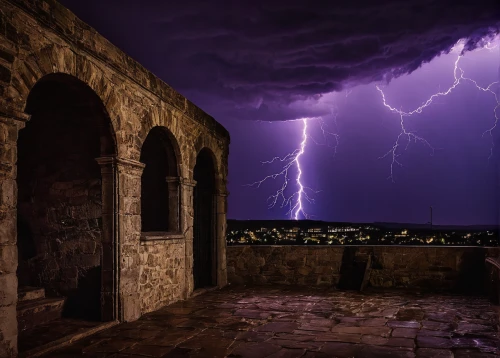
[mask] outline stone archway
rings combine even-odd
[[[209,149],[205,148],[199,152],[194,169],[194,179],[196,183],[194,190],[193,254],[193,265],[194,289],[198,289],[217,285],[217,240],[215,207],[216,181],[215,163],[212,152]]]
[[[114,192],[113,180],[104,180],[97,158],[116,156],[115,139],[109,118],[102,102],[95,92],[84,83],[71,75],[57,73],[44,76],[32,88],[27,100],[25,112],[31,115],[31,119],[19,133],[18,146],[18,206],[18,273],[19,287],[33,286],[43,288],[47,296],[65,298],[63,316],[89,320],[116,320],[116,302],[107,297],[115,292],[114,281],[115,272],[113,234],[113,216],[105,213],[103,198]],[[23,329],[24,321],[19,328]]]
[[[151,129],[146,138],[141,149],[140,161],[145,165],[141,178],[141,231],[144,233],[178,233],[180,230],[180,206],[179,183],[179,151],[173,136],[165,127],[158,126]]]

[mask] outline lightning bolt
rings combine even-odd
[[[298,197],[296,202],[291,209],[291,214],[293,215],[295,220],[298,220],[301,213],[307,218],[307,216],[304,211],[302,201],[303,196],[310,201],[311,200],[304,191],[304,187],[301,181],[302,174],[302,170],[299,159],[304,153],[308,135],[307,134],[307,119],[304,118],[303,121],[302,142],[300,144],[300,148],[298,153],[295,158],[295,162],[297,167],[298,173],[296,181],[299,188],[297,196]]]
[[[339,134],[335,132],[331,132],[331,131],[327,129],[328,125],[325,122],[322,117],[318,117],[317,119],[319,123],[320,130],[323,136],[323,140],[321,142],[317,140],[312,136],[308,136],[314,144],[320,146],[326,146],[333,149],[333,156],[337,155],[337,150],[339,143],[340,138]],[[331,114],[333,118],[333,122],[337,130],[338,128],[337,122],[338,112],[338,108],[335,103],[331,110]]]
[[[299,220],[301,217],[307,219],[311,217],[304,209],[304,202],[314,203],[314,199],[310,196],[319,192],[303,184],[303,169],[300,161],[305,152],[308,139],[311,139],[314,144],[330,146],[336,152],[339,141],[338,134],[331,132],[326,129],[327,126],[322,117],[301,118],[302,125],[302,132],[301,141],[298,148],[282,157],[275,157],[270,160],[261,162],[263,164],[267,164],[282,163],[281,168],[276,172],[266,176],[261,180],[245,185],[258,188],[265,182],[269,180],[274,180],[279,178],[283,178],[283,183],[279,189],[273,194],[268,197],[268,207],[272,208],[279,204],[281,208],[288,207],[286,214],[290,219]],[[308,132],[309,128],[308,123],[313,120],[317,120],[324,137],[322,142],[315,140]],[[290,182],[294,183],[291,178],[293,169],[296,171],[295,183],[297,190],[290,195],[285,194],[288,190]],[[331,136],[334,140],[333,146],[328,139]],[[338,112],[333,112],[335,121]]]
[[[396,108],[388,104],[384,93],[380,86],[375,86],[381,95],[383,105],[392,112],[398,114],[400,118],[400,124],[401,130],[390,150],[378,159],[391,157],[390,174],[388,178],[394,182],[394,170],[395,166],[402,166],[402,163],[397,158],[402,155],[399,150],[400,146],[404,145],[406,139],[405,151],[412,142],[421,143],[426,146],[431,150],[431,155],[435,153],[435,148],[424,138],[415,134],[415,133],[406,129],[405,124],[405,117],[410,117],[414,115],[422,113],[424,109],[430,106],[437,98],[447,96],[463,82],[468,82],[472,84],[480,91],[492,94],[496,102],[496,105],[493,110],[494,120],[492,127],[484,132],[483,135],[489,134],[492,139],[489,158],[490,160],[493,154],[494,144],[492,133],[498,124],[499,116],[497,112],[500,107],[499,95],[491,88],[499,84],[498,80],[485,87],[480,86],[476,81],[464,76],[464,71],[460,66],[460,61],[464,55],[460,54],[454,62],[454,68],[453,72],[454,80],[451,86],[445,91],[440,91],[433,94],[422,104],[418,107],[410,111],[405,111]],[[487,42],[484,48],[490,50],[498,47],[492,45],[491,42]]]

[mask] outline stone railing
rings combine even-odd
[[[366,262],[361,271],[361,288],[366,286],[390,288],[415,288],[436,290],[484,292],[484,288],[489,286],[494,276],[492,266],[485,264],[485,258],[500,254],[500,248],[468,247],[374,246],[228,246],[227,251],[227,259],[228,281],[233,284],[280,284],[303,285],[322,285],[337,286],[342,283],[343,275],[349,271],[344,268],[353,262]]]

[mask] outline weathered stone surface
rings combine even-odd
[[[421,327],[421,325],[419,322],[413,321],[388,321],[387,324],[389,327],[396,328],[396,327],[401,328],[415,328],[417,329]]]
[[[357,247],[356,256],[373,254],[372,268],[370,272],[369,285],[373,287],[396,288],[408,287],[440,290],[468,290],[472,287],[479,288],[476,276],[484,277],[488,274],[477,263],[483,263],[485,255],[494,255],[494,250],[478,247],[410,247],[388,246]],[[339,246],[326,247],[266,246],[231,246],[227,248],[228,281],[235,284],[262,284],[337,285],[340,277],[340,268],[345,247]],[[411,308],[400,312],[401,319],[409,321],[422,318],[422,312],[417,308]],[[459,273],[463,265],[470,267],[477,267],[477,271],[465,276]]]
[[[232,351],[230,357],[251,358],[255,358],[264,357],[276,353],[281,350],[281,346],[268,343],[244,343],[246,344],[241,344]]]
[[[439,337],[427,336],[423,336],[419,335],[418,337],[417,335],[417,346],[421,348],[450,348],[453,346],[452,342],[449,338]]]
[[[184,291],[185,269],[185,240],[171,239],[162,241],[141,242],[139,252],[141,265],[140,269],[139,288],[142,312],[150,312],[182,298]]]
[[[455,332],[453,327],[447,328],[451,338],[415,335],[417,328],[390,328],[387,323],[379,327],[363,326],[364,322],[383,323],[368,307],[377,307],[380,312],[394,307],[394,317],[407,317],[398,313],[408,311],[409,302],[417,302],[425,317],[439,313],[454,312],[463,325],[472,324],[481,317],[482,324],[495,330],[498,321],[493,308],[486,299],[432,294],[418,295],[402,292],[374,292],[362,293],[337,291],[332,289],[314,287],[266,286],[262,287],[235,287],[207,293],[183,302],[178,302],[144,316],[138,321],[121,325],[76,344],[73,356],[86,356],[82,351],[105,352],[109,355],[131,353],[140,356],[155,356],[161,352],[166,357],[319,357],[323,358],[336,357],[453,357],[452,352],[458,352],[463,357],[491,357],[498,355],[500,342],[489,330],[482,334],[476,332],[474,337],[467,337]],[[314,323],[319,327],[337,328],[338,332],[307,331],[294,328]],[[316,306],[329,309],[328,313],[315,312],[312,308]],[[251,318],[236,314],[251,312]],[[240,307],[249,307],[253,310],[246,310]],[[341,333],[346,330],[353,333]]]
[[[414,328],[394,328],[391,335],[393,337],[412,338],[412,339],[416,337],[417,333],[419,332],[418,329]]]
[[[275,322],[273,323],[266,324],[262,326],[261,326],[256,329],[257,331],[266,332],[284,333],[288,332],[292,332],[298,327],[298,323],[279,322]]]
[[[293,349],[283,348],[277,352],[267,357],[270,358],[298,358],[303,356],[305,351],[304,349]]]
[[[439,331],[444,330],[448,330],[452,328],[452,324],[451,323],[447,323],[432,321],[422,321],[422,329],[432,330]]]
[[[416,357],[419,358],[453,358],[454,356],[452,351],[450,350],[439,349],[425,348],[419,348],[416,353]]]
[[[340,324],[332,327],[332,332],[344,333],[349,334],[375,335],[386,337],[390,335],[391,328],[386,326],[378,327],[363,327],[365,326],[357,327],[347,326]]]
[[[4,306],[0,306],[0,322],[5,323],[1,326],[0,335],[0,357],[9,357],[17,355],[17,339],[18,335],[17,326],[17,319],[16,314],[15,305],[8,305]],[[11,309],[12,306],[15,309]]]

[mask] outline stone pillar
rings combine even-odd
[[[116,319],[122,321],[133,321],[140,317],[140,305],[138,288],[139,278],[139,245],[141,229],[140,203],[141,185],[141,176],[145,164],[136,161],[114,157],[105,157],[96,159],[101,166],[103,185],[103,242],[102,265],[103,273],[102,294],[103,316],[103,320]]]
[[[115,214],[117,205],[116,200],[117,196],[116,189],[116,157],[102,157],[96,159],[101,168],[102,194],[102,241],[101,264],[101,321],[120,320],[119,289],[118,285],[119,281],[118,269],[119,267],[119,246],[116,238],[117,218]]]
[[[185,239],[185,286],[183,292],[184,299],[188,298],[192,293],[194,288],[193,265],[193,233],[194,211],[194,188],[196,184],[196,181],[184,178],[180,178],[180,192],[181,196],[180,215],[180,230]]]
[[[28,115],[8,108],[0,101],[0,357],[13,357],[17,355],[17,317],[16,312],[18,283],[16,273],[18,263],[17,244],[17,185],[16,181],[17,171],[17,143],[18,131],[24,127],[24,122],[30,119]]]
[[[226,249],[227,243],[226,245],[227,211],[227,194],[225,182],[220,180],[215,196],[214,194],[215,208],[215,220],[216,230],[215,230],[217,250],[216,249],[217,257],[217,286],[220,287],[227,285],[227,278]]]
[[[140,162],[127,159],[117,159],[118,179],[118,219],[119,223],[118,242],[120,246],[120,302],[122,306],[122,321],[132,321],[138,319],[141,314],[139,288],[140,264],[139,249],[141,230],[141,176],[145,165]]]
[[[180,223],[180,217],[179,213],[180,201],[179,189],[180,179],[179,177],[167,177],[166,179],[168,187],[168,203],[169,207],[168,228],[168,232],[179,232],[181,228]]]

